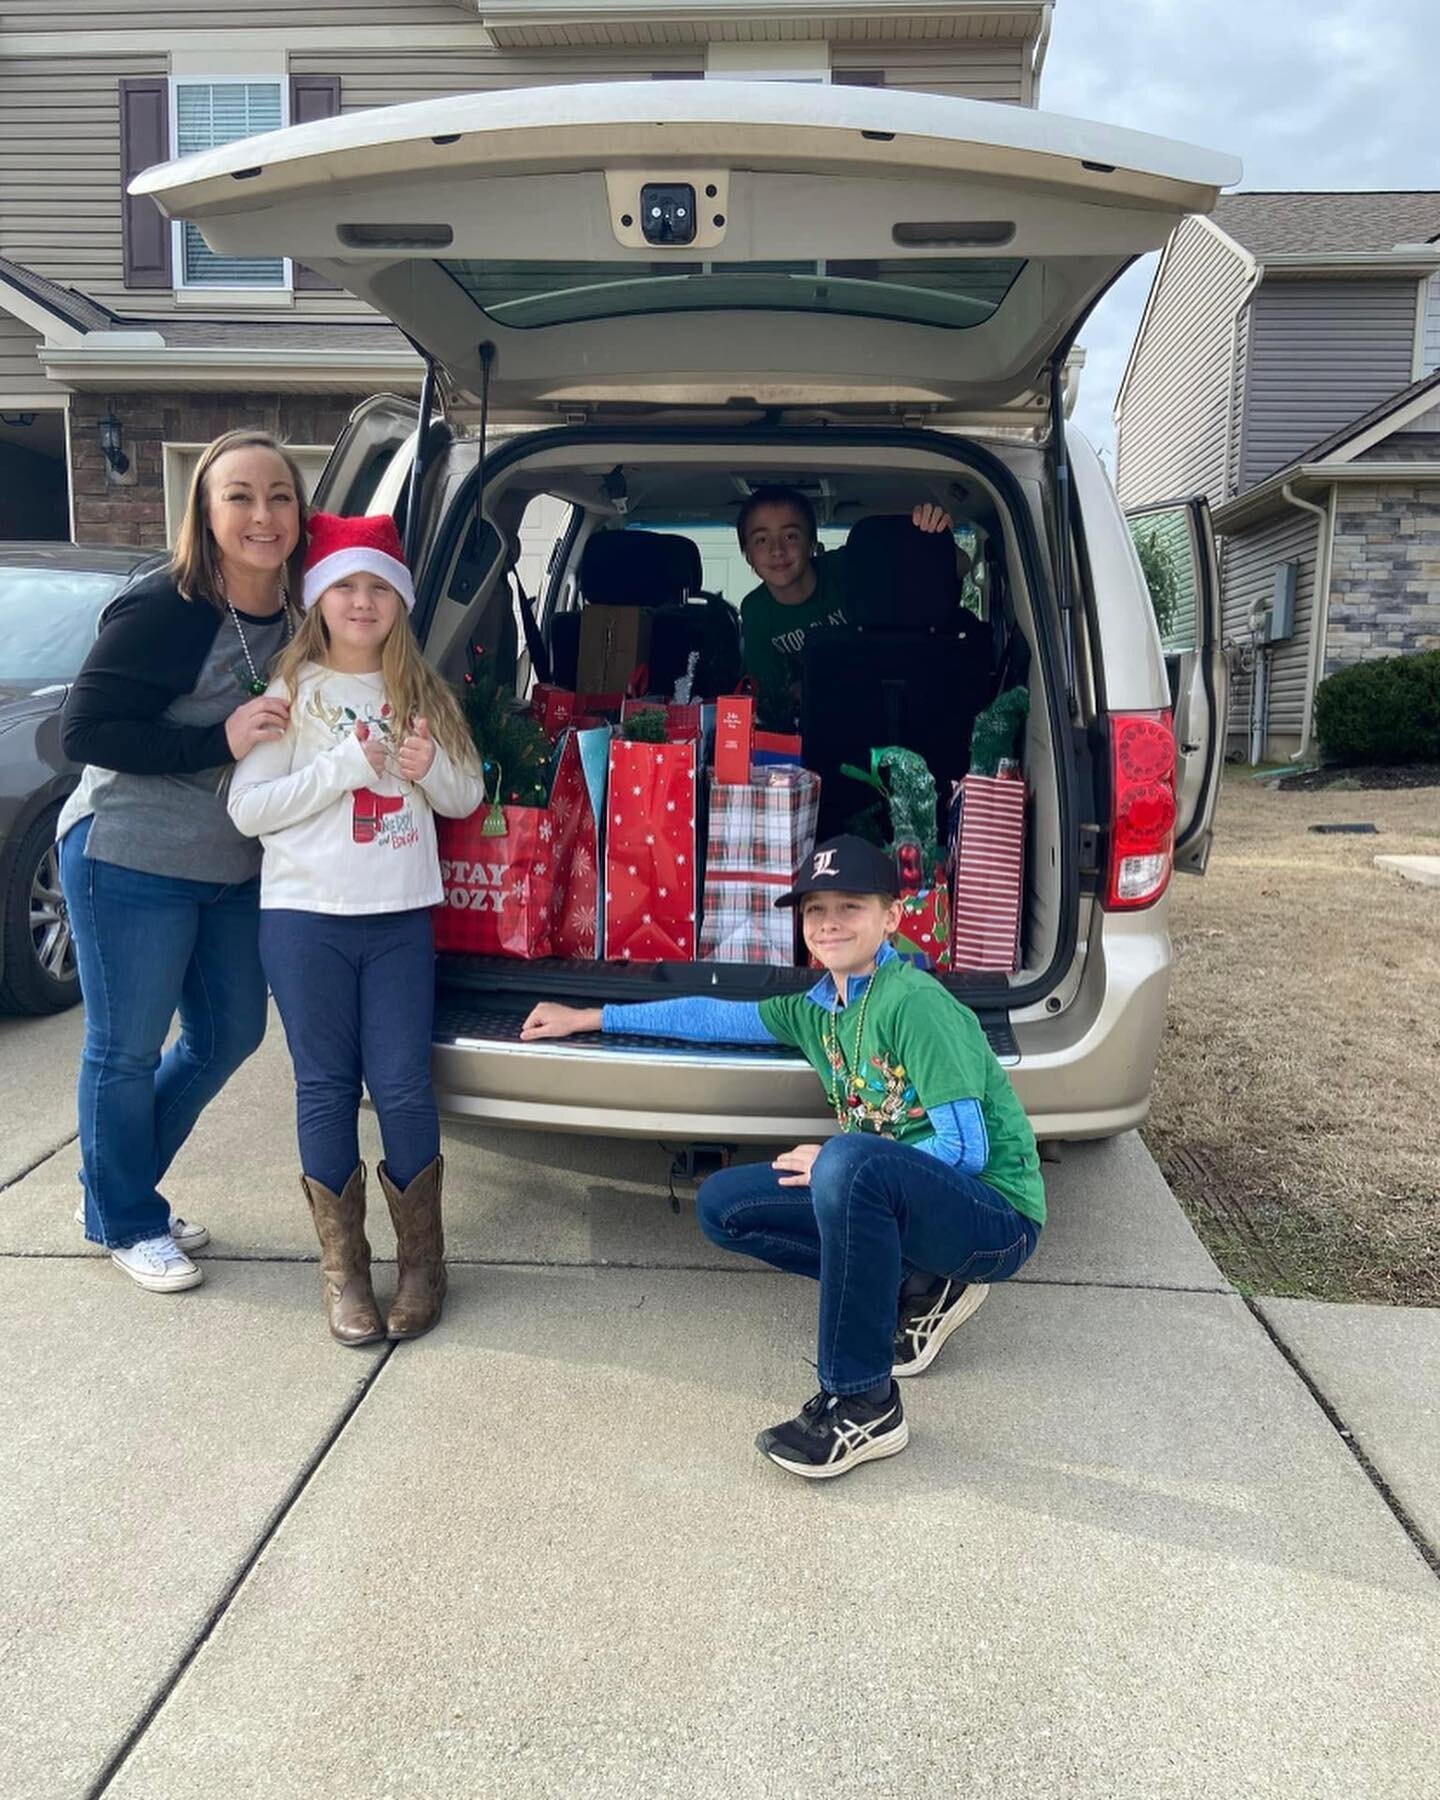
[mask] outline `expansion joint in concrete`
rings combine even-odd
[[[1363,1447],[1297,1355],[1285,1341],[1254,1300],[1247,1297],[1245,1305],[1282,1357],[1305,1387],[1334,1430],[1353,1456],[1432,1574],[1440,1580],[1440,1551],[1429,1540],[1394,1493]]]
[[[300,1471],[192,1639],[132,1727],[85,1793],[84,1800],[98,1800],[107,1792],[204,1647],[225,1618],[258,1561],[329,1456],[399,1345],[389,1341],[357,1385],[355,1392]]]
[[[74,1132],[44,1151],[24,1167],[11,1176],[0,1181],[0,1194],[17,1185],[55,1156],[78,1140],[78,1132]]]

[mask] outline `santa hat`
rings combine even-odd
[[[307,612],[331,585],[362,570],[379,576],[396,588],[408,610],[413,610],[415,597],[411,573],[404,561],[403,550],[393,517],[387,515],[344,517],[316,511],[308,519],[309,540],[304,561],[302,601]]]

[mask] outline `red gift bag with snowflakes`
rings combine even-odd
[[[600,952],[600,819],[604,801],[606,749],[611,737],[609,726],[590,730],[569,730],[563,738],[552,786],[550,810],[554,818],[555,877],[552,916],[552,953],[559,957],[593,960]]]
[[[693,742],[656,744],[616,740],[610,744],[604,855],[604,954],[607,959],[642,961],[689,961],[696,957],[696,746]]]

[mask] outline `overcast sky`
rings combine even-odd
[[[1237,154],[1244,160],[1243,190],[1440,188],[1440,157],[1437,153],[1437,0],[1392,0],[1368,6],[1335,0],[1058,0],[1041,90],[1042,108],[1140,129]],[[1145,258],[1104,299],[1081,336],[1088,355],[1075,419],[1096,445],[1112,446],[1114,398],[1153,273],[1155,258]]]

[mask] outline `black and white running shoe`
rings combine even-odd
[[[889,1398],[877,1405],[858,1396],[837,1396],[822,1391],[810,1399],[795,1418],[759,1433],[756,1447],[778,1466],[807,1479],[827,1479],[842,1475],[862,1462],[896,1455],[908,1444],[908,1431],[898,1390],[891,1384]]]
[[[960,1285],[949,1279],[941,1279],[934,1287],[907,1303],[895,1333],[893,1373],[899,1379],[919,1374],[933,1363],[950,1335],[976,1312],[989,1294],[988,1284]]]

